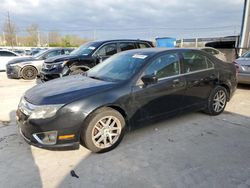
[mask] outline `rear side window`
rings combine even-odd
[[[117,53],[117,45],[115,44],[108,44],[104,46],[97,52],[97,55],[102,56],[109,56],[113,55]]]
[[[6,56],[4,57],[12,56],[16,56],[16,54],[6,51],[1,51],[0,54],[0,56]]]
[[[138,46],[139,44],[139,48],[150,48],[151,46],[147,43],[139,43]]]
[[[135,44],[131,42],[122,42],[119,44],[121,51],[123,51],[135,49]]]
[[[205,70],[214,66],[211,60],[209,60],[206,56],[201,54],[194,51],[187,51],[182,53],[184,60],[184,73],[187,73],[201,70]]]
[[[180,74],[180,65],[179,58],[177,53],[168,53],[170,54],[166,54],[159,57],[154,60],[153,61],[146,69],[144,74],[147,75],[154,75],[158,77],[156,78],[161,78],[168,77]]]

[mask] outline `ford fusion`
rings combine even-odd
[[[42,84],[36,86],[27,91],[21,99],[17,111],[17,120],[21,134],[29,144],[44,148],[73,147],[77,147],[81,144],[93,152],[106,152],[116,147],[122,139],[126,130],[130,130],[144,124],[150,120],[157,120],[188,111],[195,111],[200,110],[212,115],[217,115],[223,112],[227,102],[230,100],[236,88],[237,83],[236,76],[236,69],[234,65],[229,63],[225,63],[207,53],[198,50],[188,49],[138,49],[120,53],[109,58],[88,71],[84,74],[74,75],[60,79],[55,79],[49,82]]]

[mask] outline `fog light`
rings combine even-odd
[[[40,144],[47,145],[52,145],[56,144],[57,138],[57,131],[48,131],[50,132],[45,132],[37,133],[33,134],[33,136]]]

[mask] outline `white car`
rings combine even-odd
[[[8,62],[9,61],[20,56],[20,55],[14,52],[7,50],[0,50],[0,71],[6,71],[6,65]]]

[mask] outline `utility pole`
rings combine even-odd
[[[245,0],[244,3],[243,15],[242,22],[240,38],[239,52],[239,56],[241,56],[243,51],[243,49],[249,48],[250,44],[249,45],[250,41],[250,0]]]
[[[10,17],[9,11],[8,10],[7,18],[8,28],[10,35],[10,39],[12,50],[13,48],[13,39],[12,36],[13,38],[12,33],[13,33],[12,30],[11,22]]]

